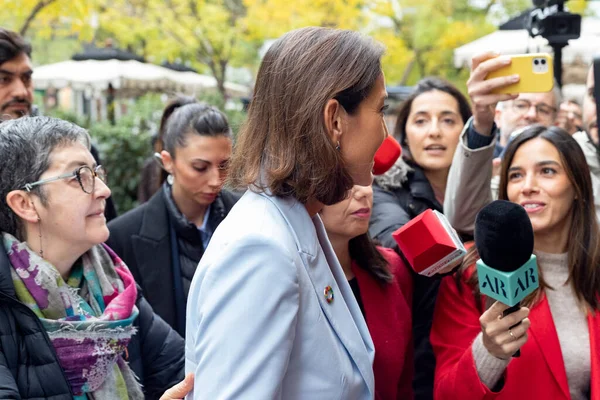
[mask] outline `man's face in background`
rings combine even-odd
[[[556,118],[558,107],[557,100],[554,95],[553,91],[542,93],[521,93],[517,99],[504,102],[501,111],[497,110],[496,117],[496,122],[502,134],[500,145],[506,146],[510,135],[515,131],[534,124],[541,124],[545,126],[551,126],[554,122]]]
[[[572,135],[578,131],[583,130],[582,112],[582,108],[578,104],[568,100],[561,103],[559,109],[558,115],[555,124],[565,130]]]
[[[0,64],[0,120],[18,118],[30,114],[33,101],[32,66],[29,58],[25,53],[21,53],[12,59]]]

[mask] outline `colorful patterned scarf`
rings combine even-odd
[[[12,265],[11,274],[18,299],[29,307],[42,322],[58,355],[59,362],[65,373],[76,399],[94,398],[98,400],[129,399],[144,399],[141,387],[134,374],[121,356],[135,331],[133,322],[139,313],[136,306],[137,290],[134,279],[125,265],[111,249],[104,245],[95,246],[80,258],[73,267],[69,278],[65,281],[54,267],[10,234],[3,233],[3,244]]]

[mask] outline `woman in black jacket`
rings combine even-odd
[[[167,389],[184,378],[184,343],[181,337],[156,315],[141,295],[127,267],[104,242],[109,234],[103,212],[110,192],[104,181],[104,168],[96,165],[90,151],[90,138],[85,130],[65,121],[44,117],[23,118],[0,124],[0,228],[2,239],[0,250],[0,398],[23,399],[85,399],[90,397],[100,400],[157,398]]]
[[[393,135],[403,147],[403,155],[386,174],[376,177],[373,187],[374,195],[373,211],[370,222],[369,233],[384,246],[398,250],[398,246],[392,237],[393,232],[427,209],[432,209],[442,212],[445,188],[449,170],[459,137],[464,125],[471,115],[470,105],[465,97],[451,84],[441,79],[432,77],[421,80],[414,91],[401,106]],[[429,400],[433,398],[433,378],[435,361],[429,340],[429,336],[439,281],[413,274],[414,283],[413,300],[413,335],[415,346],[415,373],[413,383],[416,400]]]
[[[225,115],[215,108],[182,98],[167,106],[167,111],[176,106],[164,124],[162,139],[164,147],[160,154],[162,165],[170,175],[159,190],[149,201],[109,223],[110,235],[108,244],[126,262],[155,312],[159,315],[181,335],[185,334],[186,306],[189,289],[195,270],[214,231],[240,196],[222,189],[232,148],[231,132]]]

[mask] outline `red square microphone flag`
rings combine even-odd
[[[415,272],[427,276],[432,276],[443,269],[448,270],[459,264],[466,253],[465,248],[446,218],[440,212],[428,209],[392,234],[401,251]]]

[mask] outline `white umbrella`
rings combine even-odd
[[[114,89],[130,89],[168,91],[193,92],[209,88],[216,88],[216,81],[213,77],[190,72],[179,72],[155,65],[132,60],[124,61],[114,60],[100,60],[66,61],[48,65],[36,67],[33,75],[34,87],[41,89],[46,89],[50,87],[58,89],[69,87],[75,90],[87,90],[92,89],[96,91],[106,90],[110,83]],[[227,82],[224,87],[233,94],[242,95],[249,93],[247,87]]]
[[[454,64],[456,68],[469,67],[472,58],[475,54],[487,51],[496,51],[505,55],[541,52],[552,52],[552,48],[548,45],[548,41],[540,36],[531,39],[527,30],[499,30],[460,47],[454,50]],[[591,63],[593,56],[600,53],[600,18],[588,17],[582,19],[581,38],[569,41],[569,45],[563,49],[563,64],[570,64],[577,60],[581,60],[585,63]]]
[[[185,86],[190,91],[194,92],[209,88],[217,88],[217,80],[212,76],[199,74],[189,71],[184,72],[172,71],[172,75],[171,78],[177,83]],[[229,94],[238,95],[248,95],[249,89],[243,85],[230,82],[225,82],[225,89]]]

